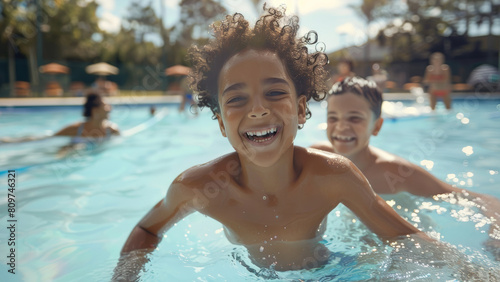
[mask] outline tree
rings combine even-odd
[[[360,16],[364,18],[365,22],[365,32],[367,39],[364,50],[364,60],[367,64],[365,67],[365,73],[369,75],[371,67],[369,64],[370,60],[370,36],[369,34],[370,30],[370,26],[377,17],[377,13],[380,11],[379,8],[387,4],[387,0],[363,0],[360,6],[356,6],[350,5]]]
[[[95,34],[103,34],[98,25],[99,20],[96,14],[98,6],[97,2],[85,2],[79,5],[75,5],[73,1],[57,1],[57,6],[53,7],[44,24],[43,55],[45,59],[54,60],[65,60],[69,59],[81,61],[91,61],[100,55],[100,48],[96,46],[97,42],[92,38]]]
[[[98,4],[94,2],[79,1],[77,5],[72,1],[45,1],[39,0],[33,1],[12,1],[2,0],[1,5],[0,30],[2,42],[6,42],[9,49],[9,78],[12,90],[15,79],[15,71],[13,67],[13,55],[23,55],[28,58],[31,81],[36,90],[39,84],[38,67],[44,59],[55,60],[64,60],[68,58],[87,60],[98,55],[98,51],[95,47],[95,43],[91,38],[94,33],[100,32],[97,23],[96,11]],[[44,50],[43,54],[36,51],[41,51]],[[39,42],[44,42],[40,46]]]
[[[208,38],[210,24],[226,13],[226,9],[218,2],[214,0],[182,0],[180,3],[181,11],[180,20],[174,31],[177,36],[176,40],[182,45],[186,47],[193,43],[194,41],[199,39],[202,40]]]

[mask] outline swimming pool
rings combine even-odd
[[[165,118],[144,131],[126,138],[116,138],[94,151],[81,153],[59,160],[54,157],[58,148],[68,142],[67,138],[57,138],[29,143],[0,145],[0,172],[16,168],[16,275],[8,273],[7,257],[1,256],[0,281],[109,281],[123,245],[131,230],[144,214],[164,195],[171,181],[188,167],[205,162],[233,150],[228,142],[221,136],[216,122],[210,119],[211,113],[206,109],[197,117],[178,113],[175,105],[171,105]],[[329,217],[325,244],[338,255],[322,269],[269,273],[253,266],[242,247],[230,244],[225,238],[220,223],[196,213],[180,222],[168,232],[147,266],[147,270],[142,276],[142,281],[251,281],[278,276],[280,280],[314,279],[356,281],[378,277],[385,281],[438,280],[461,279],[454,276],[464,268],[454,262],[460,256],[491,271],[498,271],[500,266],[484,248],[482,244],[487,238],[488,223],[473,208],[403,194],[386,197],[398,212],[420,228],[452,244],[462,253],[449,255],[446,260],[406,253],[384,245],[372,235],[343,207],[337,207]],[[472,97],[455,101],[453,113],[421,116],[387,120],[379,136],[372,139],[373,144],[424,166],[439,178],[467,189],[500,197],[500,159],[499,100]],[[43,132],[40,128],[54,131],[69,123],[80,120],[80,107],[57,108],[0,108],[0,136],[20,136]],[[308,146],[324,138],[325,107],[320,103],[311,103],[312,117],[298,134],[295,145]],[[149,119],[148,107],[125,107],[115,106],[110,117],[122,130],[133,127]],[[7,176],[4,172],[0,177],[1,196],[2,238],[7,238]],[[1,239],[0,253],[8,254],[7,242]]]

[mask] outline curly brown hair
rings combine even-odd
[[[308,101],[312,98],[317,101],[324,99],[327,90],[325,83],[326,73],[324,66],[328,64],[328,56],[317,48],[314,53],[309,53],[307,45],[317,45],[317,32],[311,31],[301,38],[297,38],[297,33],[299,29],[299,20],[297,16],[287,17],[285,13],[285,7],[281,6],[277,8],[268,8],[264,5],[264,13],[256,23],[253,29],[249,27],[249,23],[241,14],[227,15],[223,21],[212,24],[214,38],[206,45],[202,47],[192,46],[189,51],[189,57],[194,68],[190,74],[191,87],[198,96],[198,104],[199,108],[208,107],[212,110],[214,120],[220,111],[218,96],[218,76],[223,66],[231,57],[245,49],[268,50],[277,54],[287,69],[297,91],[298,96],[305,95]],[[306,112],[307,119],[311,116],[311,111],[307,107]]]

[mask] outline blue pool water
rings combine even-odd
[[[211,119],[211,113],[205,109],[198,117],[178,113],[173,104],[163,119],[139,133],[128,137],[118,137],[90,152],[77,153],[61,159],[55,157],[59,148],[69,142],[64,137],[20,144],[0,144],[0,172],[16,168],[16,275],[8,274],[7,255],[7,174],[0,173],[0,206],[2,227],[0,245],[0,281],[109,281],[119,256],[120,249],[134,226],[153,205],[164,196],[171,181],[180,173],[191,166],[205,162],[233,150],[228,142],[221,136],[216,122]],[[445,200],[435,200],[402,194],[385,197],[401,215],[427,233],[452,245],[443,248],[449,251],[444,258],[427,251],[418,254],[410,247],[412,240],[402,242],[408,248],[385,246],[342,206],[337,207],[329,217],[325,243],[332,251],[341,254],[321,269],[273,273],[281,280],[293,281],[298,279],[356,281],[378,278],[384,281],[401,281],[472,280],[486,277],[487,273],[498,273],[500,265],[484,247],[489,224],[474,207],[469,207],[466,203],[452,204]],[[442,180],[473,191],[490,194],[500,198],[500,100],[473,98],[455,101],[453,111],[447,114],[440,109],[438,114],[387,120],[379,136],[372,139],[373,145],[397,154],[425,167]],[[142,281],[252,281],[275,277],[251,264],[244,248],[230,244],[224,237],[220,223],[195,213],[180,222],[169,231],[153,255],[142,276]],[[82,119],[79,107],[48,108],[0,108],[0,137],[44,134],[44,130],[55,131],[68,124]],[[324,123],[326,114],[323,103],[311,103],[312,117],[298,134],[295,145],[308,146],[325,138]],[[113,109],[110,119],[124,131],[150,119],[147,107],[117,107]],[[467,273],[467,268],[460,261],[471,267],[476,276]],[[249,265],[253,272],[242,265],[242,261]],[[412,106],[410,101],[402,106]]]

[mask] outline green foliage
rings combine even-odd
[[[212,0],[182,0],[180,3],[181,11],[180,20],[174,31],[176,35],[176,40],[183,46],[187,47],[199,39],[203,40],[209,37],[209,27],[211,23],[225,15],[227,11],[219,2]]]
[[[488,0],[407,0],[403,2],[398,0],[387,0],[381,5],[370,5],[379,1],[363,0],[360,10],[371,12],[365,13],[364,18],[369,20],[371,15],[376,15],[372,20],[378,19],[388,22],[385,28],[379,31],[377,38],[379,44],[392,46],[392,61],[407,61],[421,60],[428,57],[431,52],[440,51],[450,55],[456,50],[468,43],[469,30],[472,25],[479,25],[486,21],[490,24],[490,36],[491,34],[491,26],[495,19],[500,18],[498,11],[500,5]],[[363,10],[364,5],[367,9]]]

